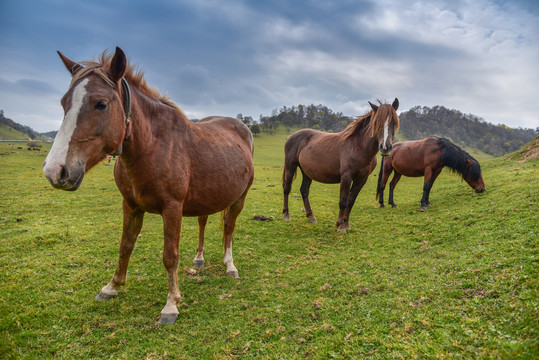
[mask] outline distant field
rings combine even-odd
[[[190,276],[197,240],[197,219],[184,219],[180,244],[179,286],[183,296],[177,323],[163,327],[156,322],[167,296],[166,272],[162,264],[163,231],[160,216],[148,215],[130,263],[127,285],[116,299],[100,303],[92,299],[110,279],[116,266],[121,228],[121,198],[115,186],[111,166],[101,164],[88,174],[78,192],[54,191],[40,171],[50,143],[39,152],[19,151],[14,145],[0,144],[0,359],[70,358],[105,359],[233,359],[237,358],[304,359],[472,358],[533,359],[539,351],[538,238],[539,159],[519,163],[521,157],[480,160],[488,192],[476,195],[462,180],[448,171],[444,171],[431,190],[432,207],[422,214],[419,210],[423,179],[402,178],[395,192],[396,209],[380,209],[375,198],[376,169],[359,196],[350,219],[352,229],[346,234],[337,234],[335,224],[338,208],[338,185],[312,184],[311,200],[319,225],[310,225],[304,215],[299,190],[301,174],[294,183],[290,207],[292,222],[281,221],[283,145],[287,135],[281,132],[271,136],[263,134],[255,138],[255,180],[236,228],[233,257],[242,279],[225,278],[218,214],[210,217],[206,238],[206,268]],[[256,214],[275,218],[269,222],[249,220]]]

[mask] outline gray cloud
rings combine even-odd
[[[57,4],[22,9],[15,3],[6,6],[6,23],[0,26],[1,33],[10,35],[0,38],[0,68],[12,71],[0,84],[7,89],[0,93],[0,107],[16,120],[39,129],[34,123],[36,117],[46,116],[58,129],[61,112],[55,104],[53,112],[39,111],[54,97],[57,104],[62,94],[53,89],[66,89],[70,78],[54,53],[57,48],[75,60],[91,59],[105,49],[120,45],[131,59],[145,72],[148,83],[166,92],[191,116],[200,117],[214,114],[235,115],[240,112],[255,118],[283,105],[321,103],[349,115],[356,115],[367,110],[367,100],[400,98],[402,111],[416,105],[441,105],[477,115],[491,122],[526,127],[537,127],[536,114],[539,110],[539,73],[535,70],[539,59],[539,12],[533,2],[480,0],[476,1],[346,1],[332,2],[309,0],[294,2],[280,0],[265,2],[201,0],[169,2],[135,3],[128,7],[121,3],[73,3],[68,10]],[[41,31],[31,35],[22,29],[30,22]],[[44,104],[31,113],[28,106],[21,105],[29,101],[33,104]],[[7,98],[10,104],[9,111],[5,103]]]

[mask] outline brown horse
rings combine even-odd
[[[392,105],[380,103],[380,107],[369,102],[372,110],[358,119],[341,132],[337,133],[326,133],[311,129],[303,129],[296,132],[289,137],[285,144],[285,161],[283,177],[284,204],[283,208],[284,220],[290,220],[288,205],[288,199],[293,179],[298,166],[302,172],[303,178],[300,190],[303,199],[306,215],[311,223],[317,223],[312,211],[308,198],[310,186],[313,180],[324,183],[340,183],[339,217],[336,224],[339,232],[345,232],[350,228],[349,221],[349,216],[358,194],[376,165],[376,154],[379,150],[384,157],[391,153],[394,134],[399,128],[399,119],[396,111],[399,105],[398,99],[395,99]]]
[[[238,277],[238,272],[232,260],[232,237],[237,217],[242,210],[247,192],[254,179],[252,134],[245,125],[233,118],[211,117],[192,124],[174,103],[147,85],[141,73],[128,64],[124,52],[117,47],[114,56],[103,54],[99,62],[75,63],[58,52],[64,64],[73,76],[71,85],[61,102],[65,112],[64,120],[44,164],[44,173],[53,187],[66,190],[76,190],[81,183],[85,173],[109,154],[119,154],[114,171],[117,186],[123,197],[123,228],[118,265],[113,278],[95,298],[101,300],[115,297],[119,287],[125,284],[128,263],[143,222],[145,212],[160,214],[163,218],[164,234],[163,262],[168,274],[169,293],[159,321],[163,323],[174,323],[178,315],[177,304],[181,298],[177,281],[178,249],[182,216],[197,216],[199,223],[199,241],[194,266],[203,266],[204,230],[208,215],[223,211],[223,229],[224,261],[227,275]]]
[[[453,171],[461,175],[477,194],[486,191],[482,176],[479,162],[469,154],[446,138],[433,136],[422,140],[399,142],[395,143],[391,155],[382,160],[378,182],[377,195],[379,199],[380,207],[384,207],[383,198],[383,192],[390,174],[394,169],[395,173],[390,185],[389,204],[393,207],[397,207],[393,200],[394,189],[401,176],[416,177],[424,176],[423,194],[420,211],[425,211],[430,204],[429,199],[429,194],[435,180],[445,166],[449,167]]]

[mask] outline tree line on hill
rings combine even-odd
[[[427,107],[416,106],[399,115],[401,122],[401,132],[408,139],[421,139],[431,135],[446,136],[462,146],[472,147],[494,156],[498,156],[515,151],[531,141],[535,136],[539,135],[539,128],[533,129],[511,128],[505,125],[494,125],[486,122],[483,118],[470,114],[464,114],[459,111],[441,106]]]
[[[494,125],[477,116],[470,114],[464,114],[460,111],[439,106],[430,107],[422,106],[416,106],[407,111],[400,113],[400,132],[405,139],[412,140],[419,140],[431,135],[446,136],[459,145],[478,149],[490,155],[498,156],[515,151],[539,135],[539,128],[533,129],[511,128],[505,125]],[[325,106],[312,104],[307,106],[303,105],[274,109],[271,116],[260,116],[259,122],[254,122],[251,117],[243,117],[241,113],[236,117],[249,126],[255,135],[261,132],[272,133],[280,126],[284,126],[288,132],[292,127],[307,128],[312,128],[330,132],[341,131],[356,118],[346,116],[339,112],[334,112]]]
[[[431,135],[435,135],[447,137],[461,146],[472,147],[494,156],[500,156],[518,149],[539,135],[539,128],[533,129],[511,128],[505,125],[494,125],[477,116],[470,114],[464,114],[460,111],[439,106],[430,107],[422,106],[416,106],[407,111],[400,113],[400,135],[409,140],[419,140]],[[355,121],[355,117],[344,116],[341,112],[336,112],[323,105],[301,105],[289,107],[285,106],[273,110],[271,116],[260,115],[259,121],[255,121],[251,116],[244,116],[240,113],[235,117],[250,127],[255,136],[261,132],[272,133],[282,125],[288,132],[293,128],[311,128],[329,132],[339,132],[352,122]],[[4,111],[0,109],[0,123],[24,133],[33,139],[40,137],[55,137],[56,131],[38,133],[29,127],[15,122],[4,115]]]

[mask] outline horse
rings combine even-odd
[[[100,60],[77,63],[58,53],[62,61],[72,76],[70,87],[61,100],[65,115],[55,140],[43,166],[44,174],[54,188],[75,191],[80,185],[86,172],[105,158],[109,154],[118,155],[114,170],[115,183],[123,197],[123,227],[117,268],[111,280],[96,297],[97,301],[116,297],[118,288],[126,284],[126,271],[146,212],[160,214],[163,220],[164,238],[163,263],[168,274],[168,291],[167,302],[160,314],[159,322],[163,324],[174,323],[178,316],[177,305],[181,298],[177,281],[178,251],[182,216],[198,216],[199,238],[194,265],[201,268],[204,264],[204,231],[208,215],[222,211],[224,259],[227,276],[239,277],[232,255],[232,239],[237,217],[243,208],[246,196],[254,178],[253,153],[253,137],[248,127],[234,118],[212,116],[195,123],[191,122],[174,102],[147,85],[142,73],[128,63],[125,53],[118,46],[113,55],[103,51]]]
[[[378,106],[369,102],[371,109],[368,113],[359,117],[342,131],[338,133],[327,133],[312,129],[302,129],[290,135],[285,144],[285,159],[282,182],[284,196],[283,213],[283,219],[289,221],[290,217],[288,205],[288,198],[298,166],[301,171],[303,178],[300,190],[304,205],[306,215],[310,223],[317,223],[308,199],[310,186],[313,180],[329,184],[340,183],[339,215],[336,224],[338,232],[345,232],[350,229],[349,220],[350,213],[358,195],[376,165],[376,155],[378,151],[384,156],[391,154],[393,138],[399,126],[399,118],[396,112],[400,102],[396,97],[392,104],[379,102]]]
[[[384,208],[383,193],[388,179],[393,169],[395,173],[390,185],[389,198],[388,202],[393,208],[397,207],[393,199],[393,194],[395,187],[402,175],[410,177],[417,177],[424,176],[424,183],[420,211],[425,211],[430,204],[429,195],[434,182],[445,166],[462,177],[477,194],[486,191],[479,162],[464,150],[445,137],[431,136],[421,140],[398,142],[394,144],[393,151],[389,157],[383,158],[378,179],[377,196],[381,207]]]

